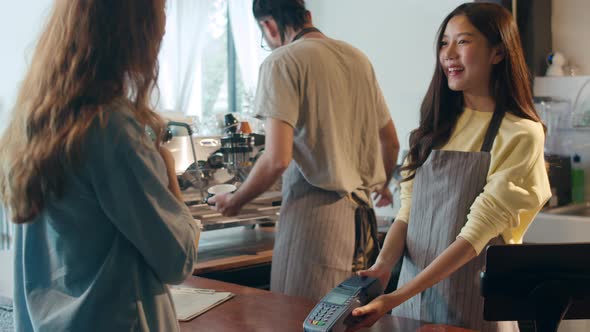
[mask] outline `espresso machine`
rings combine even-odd
[[[280,181],[267,192],[263,194],[243,208],[241,215],[231,218],[224,217],[209,208],[206,199],[221,185],[231,184],[238,188],[245,180],[256,161],[262,154],[264,150],[264,135],[246,133],[239,129],[239,122],[232,117],[226,116],[224,136],[199,136],[193,135],[194,131],[188,123],[173,121],[169,121],[164,146],[170,150],[175,160],[175,165],[178,182],[184,199],[194,217],[202,222],[205,230],[210,230],[235,226],[272,223],[276,221],[281,202]],[[175,130],[179,128],[183,131]]]

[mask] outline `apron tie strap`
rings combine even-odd
[[[485,138],[481,148],[481,152],[490,152],[505,114],[505,111],[500,109],[496,108],[487,130]]]
[[[352,195],[352,199],[357,205],[355,212],[355,253],[353,263],[353,271],[368,269],[376,260],[380,251],[379,241],[377,235],[377,221],[375,213],[372,207],[362,200]]]

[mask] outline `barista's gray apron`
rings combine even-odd
[[[368,268],[374,261],[378,253],[376,234],[376,223],[372,209],[360,200],[315,187],[308,183],[296,166],[292,161],[283,176],[283,199],[273,253],[271,276],[271,291],[318,300],[340,283],[352,275],[355,270]]]
[[[455,241],[465,223],[471,206],[485,186],[491,159],[490,152],[505,112],[496,110],[488,127],[484,141],[480,152],[468,152],[433,150],[423,165],[416,170],[413,188],[412,203],[404,256],[399,282],[400,287],[409,282]],[[480,294],[480,273],[485,265],[485,255],[479,255],[446,279],[410,299],[393,310],[393,315],[429,322],[457,326],[482,331],[518,331],[517,322],[486,322],[483,318],[483,299]],[[490,244],[504,242],[499,237],[492,240]]]

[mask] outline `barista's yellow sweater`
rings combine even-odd
[[[525,232],[538,212],[550,197],[551,193],[544,161],[544,132],[541,124],[506,113],[491,151],[491,163],[484,190],[476,199],[472,205],[464,227],[458,235],[471,243],[479,255],[489,241],[501,234],[506,243],[521,243]],[[441,150],[449,150],[471,152],[480,151],[487,128],[492,117],[492,112],[480,112],[465,108],[449,141]],[[396,219],[407,222],[411,222],[410,214],[413,185],[413,181],[406,181],[401,185],[401,207]]]

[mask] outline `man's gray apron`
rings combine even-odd
[[[400,287],[409,282],[455,241],[466,221],[471,205],[484,188],[491,160],[491,149],[504,115],[503,111],[496,110],[488,127],[484,141],[480,152],[468,152],[433,150],[423,165],[416,170],[413,188],[412,203],[405,251],[399,282]],[[485,255],[481,254],[446,279],[412,298],[393,310],[393,315],[434,323],[445,324],[483,331],[518,331],[517,322],[487,322],[483,320],[483,299],[480,295],[480,273],[485,265]],[[504,243],[499,236],[489,243]]]
[[[352,275],[355,270],[368,268],[374,261],[378,253],[378,247],[376,237],[376,222],[373,211],[365,202],[352,196],[342,196],[338,193],[317,188],[308,183],[293,161],[292,162],[283,176],[283,199],[273,253],[271,276],[271,291],[318,300],[340,283]]]

